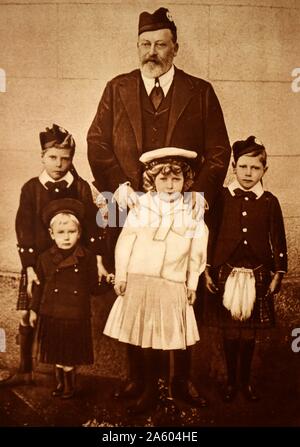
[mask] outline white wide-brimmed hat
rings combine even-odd
[[[146,164],[154,160],[170,157],[180,157],[188,159],[193,159],[197,157],[197,152],[180,148],[174,147],[163,147],[165,148],[161,148],[153,150],[143,153],[139,159],[142,163]]]

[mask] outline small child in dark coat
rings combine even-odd
[[[208,248],[208,265],[205,272],[207,289],[212,293],[217,293],[218,303],[219,322],[223,330],[223,343],[227,369],[227,384],[224,395],[224,401],[229,402],[235,398],[237,391],[237,366],[240,361],[240,377],[243,394],[249,401],[257,401],[258,397],[250,380],[251,364],[254,352],[256,329],[273,326],[275,322],[273,297],[280,289],[282,278],[287,269],[287,252],[284,225],[280,205],[276,197],[263,189],[262,179],[267,169],[267,156],[265,148],[255,137],[251,136],[244,141],[238,141],[233,144],[233,152],[234,160],[233,167],[236,178],[228,187],[224,188],[219,201],[216,205],[210,228]]]
[[[81,231],[80,221],[82,222],[84,214],[83,204],[78,200],[67,198],[50,202],[43,212],[44,225],[49,226],[50,237],[55,241],[54,245],[39,256],[36,270],[40,283],[34,287],[32,301],[30,307],[30,325],[35,326],[39,314],[37,331],[38,351],[39,360],[44,363],[55,364],[56,370],[57,388],[53,391],[52,396],[60,396],[64,399],[73,397],[75,390],[75,365],[88,364],[93,363],[93,349],[92,344],[90,295],[96,290],[98,283],[97,263],[96,256],[80,243]]]

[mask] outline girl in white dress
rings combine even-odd
[[[115,290],[118,296],[111,310],[103,333],[122,342],[142,348],[143,356],[143,378],[144,388],[134,407],[134,412],[143,412],[156,404],[158,394],[157,389],[159,350],[171,350],[184,349],[200,340],[193,308],[199,276],[205,269],[208,232],[203,219],[203,197],[198,193],[185,193],[192,185],[194,174],[189,162],[197,156],[197,152],[176,148],[163,148],[144,153],[139,160],[146,166],[143,176],[143,185],[147,193],[140,197],[138,206],[130,211],[118,240],[115,253],[116,265]]]

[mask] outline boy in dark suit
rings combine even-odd
[[[33,329],[29,324],[29,303],[33,283],[40,284],[35,271],[38,255],[51,246],[51,240],[48,229],[42,221],[42,210],[53,199],[68,198],[79,199],[85,206],[85,219],[83,223],[83,243],[97,255],[98,271],[99,275],[108,275],[102,263],[102,258],[100,254],[103,250],[102,234],[96,224],[96,217],[97,209],[93,202],[91,191],[87,182],[79,177],[72,164],[75,150],[75,142],[71,133],[54,123],[52,128],[40,133],[40,140],[42,151],[41,157],[44,168],[40,175],[31,179],[22,186],[20,202],[16,218],[16,230],[18,245],[18,249],[22,265],[22,269],[17,308],[20,312],[19,338],[20,350],[20,363],[18,372],[7,380],[0,382],[0,386],[28,385],[32,383],[32,355]]]
[[[244,141],[237,141],[233,146],[234,163],[233,167],[236,178],[227,188],[223,188],[219,202],[215,206],[208,246],[208,264],[205,275],[207,288],[212,293],[217,293],[219,301],[218,314],[220,324],[223,329],[223,340],[227,371],[227,385],[224,395],[224,401],[229,402],[235,398],[237,390],[237,365],[240,360],[240,377],[243,394],[251,402],[259,399],[250,381],[250,371],[255,345],[256,328],[274,326],[274,308],[273,295],[279,292],[283,275],[287,270],[287,252],[284,225],[280,205],[276,197],[263,189],[262,179],[267,169],[267,156],[265,147],[251,136]]]

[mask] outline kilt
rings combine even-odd
[[[27,288],[28,280],[27,276],[26,269],[22,269],[21,274],[21,276],[19,284],[18,295],[17,306],[17,310],[29,310],[30,299],[27,293]]]

